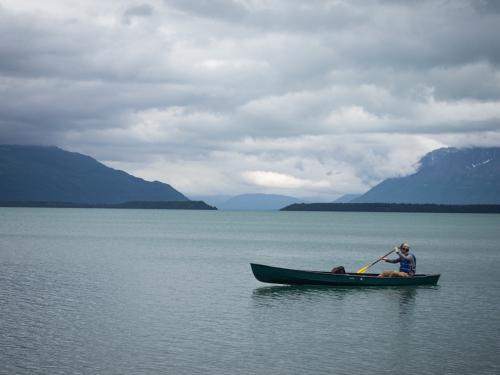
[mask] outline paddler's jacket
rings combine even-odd
[[[399,271],[407,273],[411,276],[415,275],[416,269],[416,258],[412,253],[408,253],[406,256],[399,252],[397,254],[400,258],[392,260],[388,259],[386,260],[390,263],[400,263],[400,267]]]

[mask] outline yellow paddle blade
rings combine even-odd
[[[356,273],[364,273],[368,270],[369,266],[366,266],[362,268],[357,271]]]

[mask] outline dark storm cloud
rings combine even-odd
[[[487,14],[496,13],[500,13],[500,2],[496,0],[478,0],[474,2],[472,2],[472,5],[478,9],[481,13]]]

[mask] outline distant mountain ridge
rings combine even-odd
[[[417,172],[405,177],[386,179],[361,196],[351,201],[353,203],[403,203],[466,204],[500,204],[500,148],[470,148],[466,149],[446,148],[439,149],[429,153],[422,158]]]
[[[13,201],[17,202],[28,201],[65,202],[92,204],[112,204],[133,201],[190,201],[187,197],[167,184],[158,181],[149,182],[119,170],[108,167],[89,156],[63,150],[57,147],[45,146],[0,145],[0,201]]]
[[[188,198],[195,201],[203,201],[212,206],[218,207],[221,204],[233,197],[229,195],[189,195]]]
[[[296,197],[277,194],[255,193],[247,193],[234,196],[226,195],[190,195],[188,198],[199,201],[203,201],[222,210],[247,210],[251,211],[268,210],[278,210],[290,204],[304,202],[331,202],[330,197],[319,196],[301,197]],[[353,198],[360,195],[352,195]]]
[[[361,194],[344,194],[335,200],[333,203],[347,203],[351,202],[355,199],[361,196]]]
[[[216,205],[218,209],[225,210],[277,210],[294,203],[298,203],[301,201],[295,197],[273,194],[261,194],[257,193],[255,194],[244,194],[238,195]]]

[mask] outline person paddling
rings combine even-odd
[[[414,254],[410,253],[410,246],[406,243],[402,243],[400,246],[395,248],[395,252],[398,256],[398,259],[382,259],[386,262],[391,263],[400,263],[399,275],[404,277],[409,276],[413,276],[416,271],[416,258]],[[381,276],[387,276],[382,274],[381,274]]]

